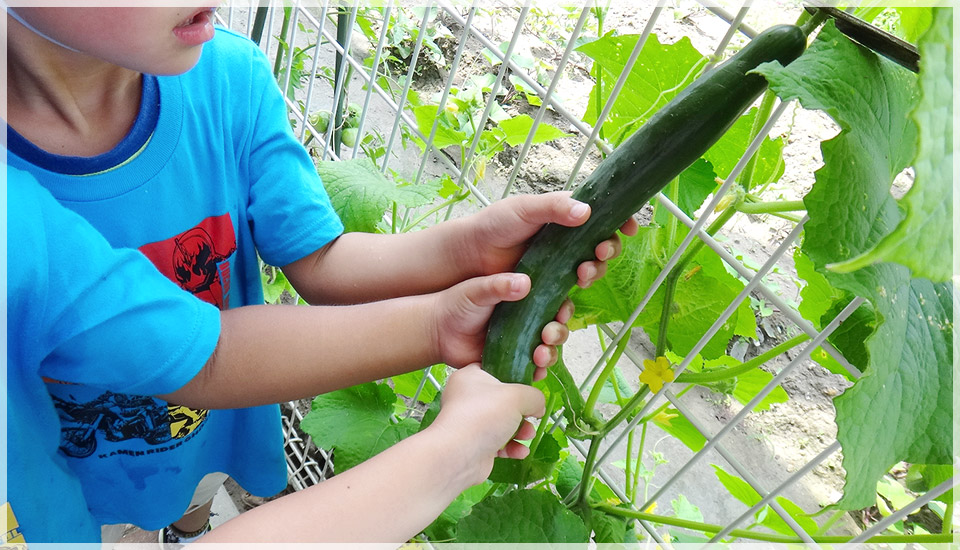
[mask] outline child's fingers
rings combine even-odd
[[[620,227],[620,232],[628,236],[635,236],[638,232],[639,228],[639,224],[637,220],[632,216]]]
[[[504,458],[517,459],[521,460],[527,457],[530,453],[530,449],[524,445],[516,441],[511,440],[501,449],[497,453],[497,457]]]
[[[575,306],[573,302],[570,298],[566,298],[561,305],[555,318],[556,322],[566,325],[572,317],[575,311]]]
[[[529,292],[531,283],[528,275],[517,273],[500,273],[495,275],[473,278],[461,284],[464,297],[477,306],[492,306],[504,301],[514,301],[522,299]]]
[[[533,355],[533,362],[535,366],[542,368],[553,366],[558,361],[558,351],[555,346],[540,344],[535,349]]]
[[[532,423],[531,423],[525,419],[521,424],[515,435],[513,439],[520,441],[524,441],[531,440],[536,434],[536,430]]]
[[[557,346],[565,343],[569,336],[569,330],[566,325],[557,321],[551,321],[542,329],[541,336],[542,343],[548,346]]]
[[[510,384],[516,393],[515,396],[515,401],[518,410],[523,418],[532,417],[542,417],[545,412],[545,396],[540,390],[531,386],[524,384]]]
[[[571,198],[571,191],[558,191],[539,195],[526,195],[515,199],[511,199],[515,214],[524,222],[531,225],[538,226],[548,223],[554,223],[571,227],[582,225],[590,217],[590,207],[585,203]]]
[[[607,262],[588,261],[580,264],[577,269],[578,280],[577,285],[583,288],[587,288],[595,281],[600,279],[606,274],[607,266]]]
[[[598,261],[607,261],[619,256],[622,250],[622,244],[619,236],[616,235],[602,242],[595,247],[595,255]]]

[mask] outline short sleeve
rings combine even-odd
[[[173,392],[189,382],[203,367],[216,347],[220,331],[219,311],[168,281],[138,250],[115,249],[83,218],[62,206],[28,174],[10,169],[8,182],[8,331],[17,330],[18,346],[24,349],[23,360],[39,362],[38,374],[62,382],[79,383],[124,393],[154,395]]]
[[[293,134],[282,94],[273,78],[268,62],[259,49],[253,47],[251,72],[252,84],[259,93],[252,94],[253,131],[248,133],[251,139],[249,165],[251,179],[249,211],[256,245],[264,261],[273,265],[283,266],[310,254],[333,240],[343,232],[343,226],[330,201],[311,158]]]

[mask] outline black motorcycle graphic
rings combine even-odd
[[[82,458],[92,455],[97,447],[97,433],[101,433],[107,441],[115,442],[133,439],[144,439],[148,444],[156,445],[172,439],[167,405],[159,403],[149,396],[137,396],[107,392],[96,399],[86,403],[78,403],[66,401],[55,396],[53,398],[61,420],[61,436],[60,449],[69,457]]]

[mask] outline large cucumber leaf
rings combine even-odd
[[[502,496],[486,498],[474,507],[471,512],[457,524],[457,543],[541,543],[548,541],[552,544],[569,543],[587,543],[589,534],[582,520],[563,505],[555,494],[544,490],[515,490]]]
[[[394,203],[408,207],[416,207],[428,204],[437,197],[440,189],[440,183],[428,182],[417,185],[400,185],[384,176],[376,167],[372,161],[366,158],[336,161],[325,161],[317,163],[317,169],[335,210],[345,226],[345,232],[375,232],[386,210]]]
[[[893,263],[875,264],[845,275],[828,271],[825,266],[868,251],[899,224],[904,215],[889,192],[894,177],[915,159],[918,131],[910,114],[918,100],[916,77],[907,71],[848,41],[830,22],[803,56],[785,68],[767,64],[758,68],[781,98],[797,98],[805,108],[826,111],[842,129],[839,135],[821,145],[825,165],[816,172],[816,183],[804,200],[810,219],[806,226],[803,251],[832,287],[869,299],[876,313],[876,331],[866,341],[867,366],[861,379],[834,401],[837,411],[838,438],[843,448],[847,484],[839,506],[850,509],[869,506],[875,502],[876,481],[895,463],[902,460],[932,464],[949,462],[952,450],[951,416],[952,374],[952,287],[948,284],[935,285],[922,279],[911,279],[909,268]]]
[[[311,410],[301,422],[301,428],[313,437],[318,447],[334,450],[336,469],[339,473],[363,462],[403,439],[417,432],[418,422],[407,417],[397,422],[392,422],[397,396],[389,386],[371,382],[321,395],[312,400]]]
[[[909,267],[914,276],[941,282],[949,280],[952,269],[953,235],[952,216],[954,167],[953,148],[953,102],[952,9],[939,8],[935,12],[934,23],[920,41],[921,65],[920,82],[921,99],[911,116],[919,129],[919,149],[914,163],[915,182],[900,202],[906,215],[894,231],[884,237],[875,247],[852,259],[829,266],[834,271],[849,272],[876,262],[893,261]]]

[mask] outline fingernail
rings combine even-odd
[[[589,206],[585,203],[577,201],[571,208],[570,212],[572,216],[578,218],[582,216],[587,213]]]
[[[522,275],[515,275],[511,277],[510,284],[510,291],[517,291],[521,289],[522,283]]]

